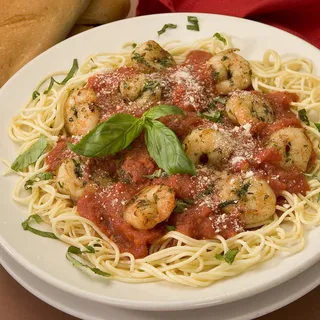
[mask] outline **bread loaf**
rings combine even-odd
[[[77,24],[92,25],[104,24],[110,22],[125,18],[130,10],[130,0],[91,0],[90,4],[82,16],[78,19]]]
[[[68,34],[77,20],[88,6],[90,2],[89,0],[32,0],[28,1],[20,0],[2,0],[2,4],[0,12],[0,87],[16,72],[25,64],[33,58],[50,47],[64,39]]]

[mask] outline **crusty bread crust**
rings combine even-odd
[[[125,18],[128,14],[130,10],[130,0],[91,0],[90,4],[82,16],[78,19],[77,24],[92,25],[104,24],[110,22]]]
[[[68,34],[75,23],[88,6],[90,2],[89,0],[32,0],[28,1],[22,0],[2,0],[2,4],[0,14],[0,87],[16,72],[25,64],[33,58],[50,47],[64,39]]]

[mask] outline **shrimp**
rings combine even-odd
[[[272,123],[275,119],[275,114],[273,108],[269,102],[260,94],[250,92],[246,91],[238,91],[233,93],[229,99],[226,104],[226,111],[230,119],[236,124],[244,125],[248,123],[255,124],[253,123],[263,122]]]
[[[249,225],[260,223],[274,215],[276,207],[276,197],[273,191],[266,181],[260,178],[254,176],[247,179],[242,179],[238,177],[231,176],[225,183],[220,193],[220,196],[222,200],[221,204],[224,208],[222,210],[228,213],[231,211],[232,207],[236,206],[242,214],[246,224]]]
[[[227,94],[233,91],[238,90],[243,90],[247,88],[251,85],[251,79],[252,71],[249,62],[239,55],[233,52],[239,49],[227,49],[213,56],[208,62],[212,66],[213,70],[213,77],[216,81],[216,89],[219,94]]]
[[[155,41],[150,40],[136,47],[132,54],[131,58],[133,67],[134,67],[142,72],[148,73],[174,66],[177,65],[170,53],[165,50]]]
[[[173,190],[167,186],[163,185],[154,185],[146,187],[130,200],[124,212],[124,218],[126,222],[127,222],[137,229],[141,229],[145,230],[154,228],[157,224],[167,219],[170,215],[176,206],[175,201],[175,194]]]
[[[144,74],[140,74],[138,75],[121,81],[119,87],[120,93],[123,99],[128,102],[135,101],[138,105],[142,106],[150,103],[154,104],[160,100],[161,96],[161,91],[160,83],[156,81],[152,80],[148,80]]]
[[[231,139],[220,132],[213,129],[210,128],[206,129],[196,129],[191,132],[185,139],[183,143],[185,151],[187,155],[196,166],[200,163],[207,164],[214,166],[220,166],[222,162],[228,159],[231,154],[233,150],[233,143]]]
[[[280,166],[283,168],[288,168],[294,165],[299,171],[306,172],[310,158],[312,154],[312,143],[301,128],[296,128],[288,127],[279,130],[271,134],[267,146],[270,147],[275,147],[281,153],[282,159],[280,162]]]
[[[57,187],[59,191],[64,194],[70,195],[72,200],[77,200],[82,194],[84,190],[84,182],[81,178],[81,170],[80,163],[74,159],[68,159],[63,162],[60,166],[57,173]]]
[[[87,88],[83,88],[73,92],[68,98],[64,106],[65,111],[64,116],[65,123],[65,127],[67,131],[70,135],[82,135],[86,134],[98,124],[100,119],[100,112],[99,108],[95,105],[96,99],[95,92],[91,89]]]

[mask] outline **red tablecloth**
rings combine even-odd
[[[319,48],[320,48],[320,0],[140,0],[137,9],[137,15],[142,15],[158,13],[175,12],[190,12],[213,13],[233,16],[245,18],[265,23],[283,29],[296,35],[306,40]]]

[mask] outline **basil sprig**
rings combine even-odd
[[[27,190],[32,188],[30,187],[36,182],[37,182],[45,180],[49,180],[53,178],[53,174],[50,172],[42,172],[35,175],[25,182],[24,188]]]
[[[30,220],[34,219],[33,220],[37,223],[39,224],[39,223],[43,222],[43,219],[37,214],[36,214],[29,216],[22,224],[23,230],[29,231],[37,235],[48,238],[54,239],[58,239],[53,232],[45,232],[34,228],[29,225]]]
[[[77,154],[89,157],[102,157],[108,155],[114,154],[128,147],[140,134],[145,128],[145,139],[148,151],[150,155],[161,169],[169,174],[184,173],[195,175],[195,167],[188,157],[184,153],[181,143],[174,132],[156,119],[160,117],[172,114],[184,114],[182,110],[176,106],[164,105],[160,105],[152,108],[145,112],[140,119],[127,114],[116,114],[109,119],[101,123],[80,140],[77,144],[68,144],[68,148]]]
[[[16,171],[20,171],[22,170],[29,165],[32,164],[37,161],[40,156],[44,153],[46,149],[48,144],[47,140],[44,135],[41,134],[38,140],[27,150],[16,158],[16,160],[12,163],[11,168],[12,170]]]
[[[74,246],[70,246],[67,251],[66,256],[67,260],[68,260],[74,265],[72,266],[80,267],[84,267],[89,269],[96,274],[106,277],[112,276],[110,274],[103,271],[98,268],[94,267],[90,267],[90,266],[83,263],[73,257],[72,254],[79,255],[83,254],[84,253],[95,253],[95,249],[91,246],[85,246],[85,249],[81,250],[80,248]]]

